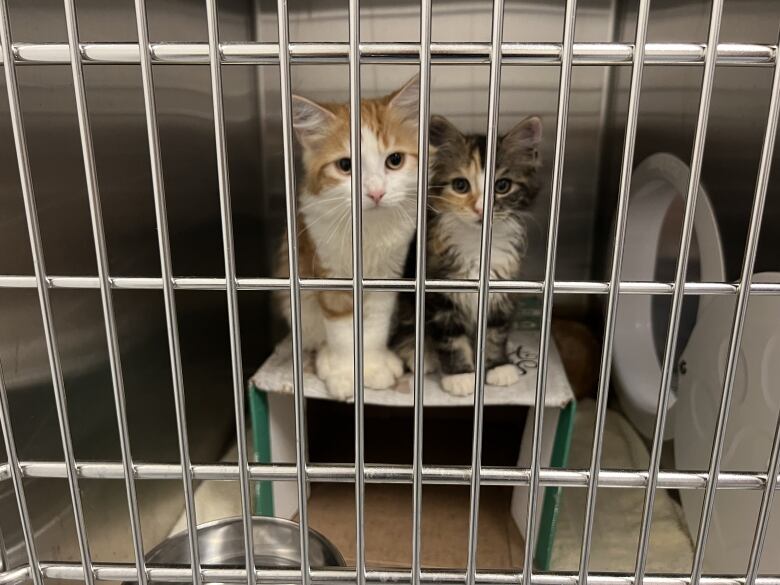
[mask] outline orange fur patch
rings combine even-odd
[[[350,113],[348,104],[316,104],[334,114],[318,130],[315,137],[308,140],[300,140],[302,149],[304,174],[301,185],[305,191],[314,196],[344,181],[345,175],[334,164],[340,159],[350,157]],[[418,138],[416,118],[402,111],[391,102],[405,87],[384,97],[361,100],[361,122],[364,129],[375,134],[380,145],[383,149],[416,158],[418,153]],[[326,278],[343,277],[343,274],[330,274],[319,259],[316,246],[307,230],[303,216],[298,214],[298,237],[299,273],[302,278]],[[330,319],[350,317],[352,313],[352,293],[348,291],[317,291],[317,300],[325,316]],[[287,238],[284,237],[278,255],[275,276],[288,278],[289,268]],[[280,303],[289,303],[288,291],[277,291],[277,298]]]
[[[322,278],[333,277],[322,266],[317,255],[315,247],[307,231],[303,231],[303,219],[299,214],[297,222],[299,226],[298,247],[299,274],[301,278]],[[326,316],[332,319],[352,316],[352,293],[347,291],[317,291],[317,301]],[[278,278],[289,278],[289,253],[286,234],[279,249],[274,276]],[[289,291],[275,291],[276,302],[281,304],[289,303]]]
[[[474,150],[467,164],[461,167],[451,174],[452,176],[447,177],[448,184],[440,189],[440,193],[433,199],[432,204],[437,208],[441,210],[464,210],[475,209],[482,199],[482,192],[484,187],[481,176],[481,166],[478,152]],[[452,180],[459,177],[465,178],[469,181],[470,189],[467,193],[459,193],[453,190],[451,183]]]
[[[327,130],[322,132],[323,137],[316,142],[316,148],[303,146],[304,165],[306,172],[303,183],[308,192],[315,195],[331,187],[343,178],[334,163],[342,158],[348,158],[350,154],[349,106],[345,104],[319,104],[334,114]],[[361,121],[363,128],[372,131],[377,137],[381,147],[389,151],[397,152],[417,158],[418,152],[417,126],[415,122],[406,118],[390,105],[393,94],[381,98],[361,100]]]

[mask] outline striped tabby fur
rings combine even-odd
[[[464,135],[444,118],[436,116],[431,121],[430,138],[433,156],[430,176],[427,245],[427,277],[433,279],[478,279],[485,170],[485,135]],[[538,117],[528,117],[499,138],[497,144],[490,279],[510,280],[519,278],[525,250],[526,236],[523,217],[539,192],[537,173],[540,166],[538,150],[542,128]],[[477,293],[427,292],[426,297],[426,370],[441,369],[443,389],[455,394],[467,394],[473,391],[477,316]],[[517,380],[517,370],[507,359],[506,342],[516,297],[509,293],[494,292],[490,294],[485,353],[488,384],[507,385]],[[414,316],[413,295],[405,294],[399,306],[397,328],[391,344],[411,369],[414,347]],[[411,252],[407,266],[411,266],[415,254]]]

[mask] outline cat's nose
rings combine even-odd
[[[385,190],[381,188],[376,188],[374,189],[370,189],[367,194],[370,199],[371,199],[378,205],[381,200],[385,194]]]

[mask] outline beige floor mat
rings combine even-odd
[[[464,568],[466,564],[468,543],[469,490],[467,486],[427,486],[423,488],[422,523],[422,565],[431,568]],[[411,563],[412,488],[407,485],[380,485],[368,484],[366,488],[365,512],[366,526],[366,558],[368,566],[381,567],[409,567]],[[509,515],[510,488],[484,486],[482,492],[479,521],[477,564],[480,569],[501,569],[516,568],[522,565],[522,539]],[[311,526],[329,538],[343,554],[348,564],[355,562],[355,498],[353,484],[313,484],[311,492],[309,514]]]
[[[645,493],[644,489],[604,489],[598,491],[590,564],[590,571],[606,571],[633,572]],[[657,490],[652,523],[647,572],[687,572],[691,570],[692,546],[679,504],[664,490]],[[586,490],[582,488],[568,488],[563,490],[551,565],[552,570],[577,570],[579,565]],[[646,469],[649,464],[649,454],[644,442],[622,415],[610,410],[606,419],[601,468],[616,469]],[[589,467],[595,418],[595,401],[588,399],[578,403],[568,467],[584,469]]]

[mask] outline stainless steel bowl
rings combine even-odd
[[[288,520],[269,517],[253,517],[253,528],[255,565],[259,568],[291,568],[300,566],[299,524]],[[244,552],[243,523],[241,518],[228,518],[204,524],[198,527],[198,540],[201,566],[225,568],[244,568]],[[146,555],[146,561],[149,566],[187,565],[190,561],[188,535],[186,531],[176,534],[163,541]],[[343,557],[333,544],[317,531],[309,530],[309,555],[311,568],[336,567],[346,566]]]

